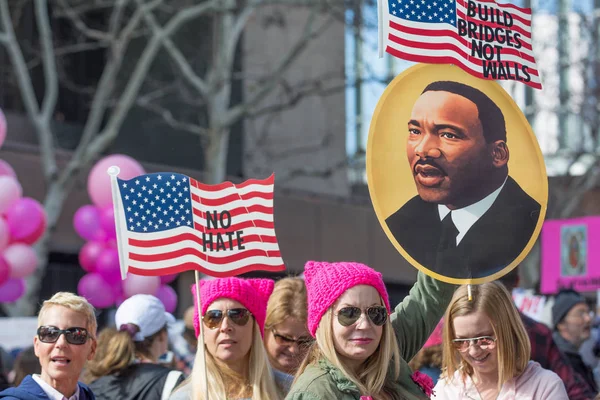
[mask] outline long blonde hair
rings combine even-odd
[[[304,282],[301,278],[291,277],[280,279],[275,283],[273,291],[268,301],[265,325],[266,330],[282,323],[289,318],[295,319],[305,324],[307,320],[307,290]]]
[[[267,361],[267,357],[262,340],[260,330],[257,323],[253,319],[253,337],[248,359],[249,366],[247,379],[242,377],[230,370],[223,364],[218,364],[214,357],[210,354],[205,345],[206,364],[199,350],[196,354],[194,365],[191,375],[180,387],[187,385],[192,385],[192,400],[205,400],[204,372],[206,367],[206,380],[208,384],[208,391],[209,399],[226,399],[229,391],[225,385],[237,380],[240,384],[239,393],[245,393],[251,389],[250,397],[254,400],[278,400],[282,399],[274,380],[271,368]]]
[[[497,340],[498,370],[498,390],[507,381],[521,374],[525,369],[530,358],[531,348],[529,338],[510,294],[502,283],[496,281],[472,286],[472,300],[468,299],[467,285],[460,286],[456,291],[446,312],[443,334],[443,369],[445,369],[446,379],[451,381],[456,371],[460,371],[462,379],[473,374],[473,368],[463,360],[460,354],[452,345],[452,340],[456,338],[453,323],[454,318],[469,315],[478,311],[483,312],[489,319]]]
[[[398,379],[400,371],[400,354],[395,334],[389,318],[383,326],[382,335],[379,345],[375,352],[365,360],[360,371],[356,373],[346,366],[339,356],[335,348],[333,336],[333,306],[326,311],[319,323],[316,333],[316,340],[297,372],[295,382],[309,365],[317,365],[320,360],[325,359],[339,370],[351,381],[356,385],[361,395],[370,395],[374,400],[391,399],[402,399],[391,387],[390,383]]]

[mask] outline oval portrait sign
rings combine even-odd
[[[412,66],[390,83],[379,100],[371,122],[367,150],[367,170],[370,195],[379,221],[391,242],[411,264],[436,279],[456,284],[481,283],[499,278],[520,263],[533,246],[542,226],[547,207],[548,185],[544,161],[536,138],[523,113],[502,87],[493,81],[478,79],[451,65],[421,65]]]

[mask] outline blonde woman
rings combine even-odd
[[[244,279],[233,277],[200,281],[200,296],[202,308],[199,313],[196,306],[194,325],[197,337],[199,333],[200,323],[204,325],[204,350],[206,361],[202,356],[202,352],[197,351],[191,376],[184,383],[169,399],[173,400],[209,400],[218,399],[239,400],[243,399],[262,400],[279,400],[281,397],[263,345],[263,338],[267,304],[268,299],[273,290],[274,281],[267,279]],[[204,382],[208,383],[208,399],[204,397],[207,389]],[[196,285],[191,289],[196,299]]]
[[[87,373],[90,386],[98,400],[159,400],[168,398],[173,388],[183,381],[181,372],[175,371],[158,364],[159,357],[167,352],[168,346],[167,326],[175,321],[173,316],[167,312],[159,299],[151,295],[139,294],[129,298],[120,305],[115,315],[115,320],[118,330],[110,328],[104,329],[99,336],[98,350],[95,359],[88,364]]]
[[[530,342],[519,315],[506,288],[500,282],[491,282],[472,286],[472,300],[468,299],[467,286],[461,286],[456,292],[446,312],[443,339],[444,352],[443,367],[445,374],[434,388],[435,399],[468,399],[485,400],[492,399],[505,400],[518,398],[534,400],[568,400],[563,381],[553,372],[542,368],[538,363],[530,361]]]
[[[0,398],[5,400],[36,399],[42,400],[63,399],[94,400],[94,393],[85,385],[77,381],[86,362],[94,357],[96,349],[96,337],[97,324],[93,306],[84,298],[67,292],[59,292],[43,303],[38,316],[38,327],[36,336],[33,338],[35,354],[38,358],[41,366],[41,373],[26,376],[18,387],[6,389],[0,393]]]
[[[388,296],[381,274],[365,265],[352,262],[327,263],[310,261],[305,266],[305,276],[308,295],[308,329],[316,339],[305,361],[300,367],[294,383],[286,399],[293,400],[355,400],[361,398],[373,400],[404,400],[427,399],[434,384],[427,385],[419,376],[413,375],[406,362],[414,356],[433,331],[453,293],[455,286],[442,283],[418,273],[417,282],[410,292],[409,296],[391,312]]]
[[[264,342],[271,366],[278,374],[282,374],[287,384],[283,389],[287,393],[298,368],[313,341],[307,327],[307,297],[305,283],[301,278],[282,278],[275,283],[274,290],[268,301]]]

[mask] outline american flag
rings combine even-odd
[[[531,10],[510,4],[498,4],[493,0],[379,0],[379,29],[380,57],[383,50],[396,57],[411,61],[427,63],[454,64],[473,75],[484,79],[519,80],[532,87],[541,89],[541,82],[532,50],[531,27]],[[486,30],[499,33],[501,38],[489,36],[489,42],[479,40]],[[482,13],[475,12],[468,15],[469,6],[476,11],[481,7]],[[500,47],[500,63],[498,59],[498,51],[494,46]],[[504,12],[511,16],[506,21]],[[511,38],[506,40],[506,31]],[[468,27],[476,28],[469,32]]]
[[[118,245],[123,277],[127,271],[140,275],[164,275],[189,270],[197,270],[211,276],[231,276],[254,270],[282,271],[284,267],[275,234],[273,216],[273,198],[274,176],[261,180],[250,180],[237,185],[227,182],[216,185],[207,185],[185,175],[176,173],[156,173],[139,176],[129,180],[122,180],[111,174]]]

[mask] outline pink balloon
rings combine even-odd
[[[16,174],[14,170],[9,163],[5,161],[0,159],[0,176],[9,176],[15,178],[17,178]]]
[[[79,253],[79,262],[82,268],[87,272],[95,272],[97,259],[104,249],[104,245],[100,242],[94,241],[90,241],[85,244],[81,249]]]
[[[101,226],[101,211],[96,207],[92,205],[84,205],[77,210],[73,219],[73,225],[79,236],[86,240],[95,241],[103,240],[105,236]]]
[[[10,276],[10,272],[11,270],[9,265],[5,259],[3,258],[5,257],[0,256],[0,287],[4,284],[9,280]]]
[[[4,213],[10,208],[18,202],[22,195],[22,188],[16,178],[9,176],[0,176],[0,213]]]
[[[126,298],[128,298],[136,294],[145,294],[156,295],[157,292],[160,286],[160,280],[158,276],[145,276],[130,274],[129,273],[124,281],[123,288],[123,292]]]
[[[32,274],[38,266],[38,258],[36,253],[33,248],[27,245],[19,243],[17,243],[8,247],[3,254],[4,258],[10,267],[10,274],[11,278],[24,278]]]
[[[46,217],[45,212],[44,212],[42,224],[38,227],[38,229],[30,234],[17,240],[12,238],[11,239],[10,243],[16,243],[14,242],[22,243],[30,245],[34,244],[45,232],[46,230]]]
[[[16,242],[28,237],[39,230],[40,226],[44,224],[46,219],[45,211],[40,203],[32,198],[24,197],[11,207],[6,213],[6,220],[10,228],[12,240]]]
[[[177,295],[174,289],[167,285],[162,285],[158,290],[156,296],[163,304],[167,312],[172,313],[174,312],[177,306],[177,299],[178,301]]]
[[[0,252],[2,252],[7,247],[10,242],[10,229],[8,225],[2,217],[0,215]]]
[[[130,157],[125,155],[116,154],[105,157],[95,164],[88,177],[87,187],[89,196],[94,204],[102,209],[112,204],[112,198],[110,178],[107,172],[108,168],[112,166],[117,166],[120,168],[119,179],[129,179],[146,173],[143,168],[137,161]]]
[[[111,285],[104,280],[100,274],[94,273],[89,273],[82,277],[79,282],[77,290],[79,294],[84,297],[96,308],[107,308],[113,305],[115,300]]]
[[[114,209],[112,205],[111,206],[104,208],[101,213],[101,225],[105,235],[107,239],[116,239],[116,231],[114,215]]]
[[[172,274],[170,275],[164,275],[160,276],[160,280],[162,285],[168,284],[172,282],[177,278],[178,274]]]
[[[119,257],[117,249],[105,248],[100,254],[96,260],[95,271],[99,274],[105,279],[107,283],[114,285],[120,283],[121,279]]]
[[[7,131],[7,124],[6,119],[4,114],[1,109],[0,112],[0,147],[2,146],[5,140]]]
[[[22,279],[10,279],[0,287],[0,302],[14,302],[20,298],[24,294],[25,290],[25,281]]]

